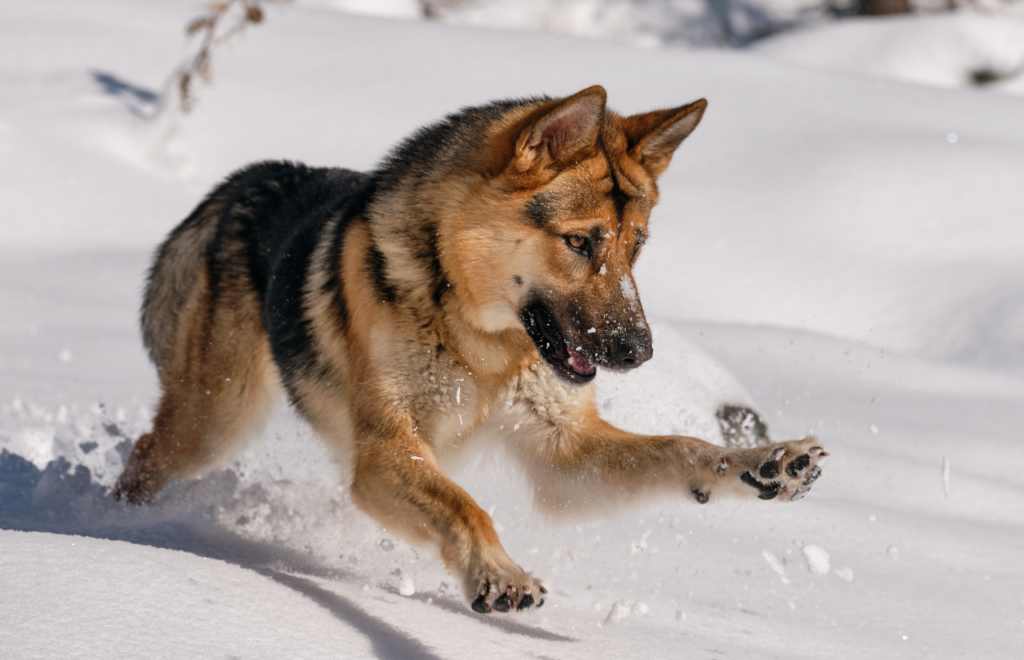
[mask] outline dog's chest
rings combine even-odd
[[[444,445],[460,444],[487,415],[492,405],[494,394],[480,388],[478,381],[470,369],[454,362],[443,354],[426,356],[414,366],[414,372],[408,384],[408,395],[411,399],[411,411],[418,428],[438,448]]]

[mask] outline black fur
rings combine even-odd
[[[550,195],[542,193],[533,196],[527,204],[525,208],[525,214],[530,223],[539,228],[545,228],[552,219],[554,215],[551,202]]]
[[[438,164],[445,161],[457,163],[474,157],[476,147],[485,143],[486,131],[507,115],[509,111],[520,107],[540,104],[552,100],[546,96],[528,98],[499,100],[483,106],[465,108],[432,125],[422,128],[400,144],[380,165],[375,172],[382,192],[388,192],[408,182],[414,183],[429,173],[445,167]]]
[[[395,303],[397,299],[397,293],[395,288],[387,278],[387,265],[386,258],[382,251],[375,245],[370,248],[368,255],[368,266],[370,270],[371,279],[377,292],[381,297],[383,301],[389,304]]]
[[[323,243],[330,245],[332,265],[324,286],[331,293],[337,319],[342,324],[348,322],[340,266],[340,252],[344,246],[345,229],[353,219],[362,215],[374,192],[374,180],[371,175],[342,169],[314,168],[287,162],[265,162],[249,166],[235,174],[210,197],[224,203],[214,239],[208,245],[206,257],[210,286],[210,311],[222,296],[241,290],[252,290],[262,303],[262,316],[275,360],[281,371],[285,386],[296,399],[291,384],[299,373],[308,374],[321,369],[311,345],[311,321],[304,308],[304,286],[309,276],[313,252]],[[229,251],[246,249],[243,260],[229,258]]]
[[[625,208],[631,197],[622,189],[619,183],[618,174],[610,161],[608,166],[613,185],[610,194],[616,210],[617,226],[621,229],[624,217]]]

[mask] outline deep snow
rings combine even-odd
[[[759,52],[645,51],[594,42],[358,17],[299,5],[270,9],[267,22],[215,54],[215,85],[198,88],[200,104],[192,116],[152,115],[165,77],[182,55],[181,27],[196,8],[169,0],[52,0],[30,3],[1,0],[0,16],[0,451],[0,557],[0,656],[51,658],[129,655],[161,657],[466,657],[497,653],[536,657],[1015,658],[1024,646],[1024,448],[1019,441],[1024,422],[1024,196],[1024,98],[969,88],[943,89],[790,66]],[[711,413],[723,401],[754,403],[780,439],[815,430],[834,454],[819,485],[798,504],[656,502],[609,520],[551,524],[532,514],[523,483],[503,469],[499,452],[484,453],[457,477],[493,516],[509,553],[552,586],[550,605],[528,616],[482,618],[469,611],[435,558],[390,536],[353,508],[325,452],[288,411],[225,470],[170,488],[156,508],[129,510],[105,498],[131,440],[147,426],[156,391],[134,321],[149,251],[217,179],[248,161],[273,157],[367,169],[408,131],[459,106],[504,96],[571,92],[596,82],[608,87],[611,106],[628,113],[708,97],[710,112],[666,173],[649,245],[637,270],[639,290],[656,336],[656,360],[625,378],[600,377],[598,399],[607,418],[635,430],[716,435]]]

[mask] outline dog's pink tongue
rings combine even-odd
[[[568,361],[572,369],[578,373],[585,375],[593,372],[595,368],[589,361],[574,350],[571,346],[567,344],[568,353],[570,357]]]

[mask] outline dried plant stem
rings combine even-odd
[[[197,77],[208,83],[212,78],[212,48],[227,42],[245,30],[249,25],[262,23],[264,14],[260,5],[269,0],[217,0],[206,5],[206,13],[191,20],[185,30],[187,38],[200,37],[199,47],[193,56],[186,61],[174,74],[179,95],[180,109],[186,114],[195,107],[196,99],[193,90],[193,83]],[[221,30],[228,15],[237,14],[235,19],[227,29]],[[288,2],[291,0],[273,0],[277,2]]]

